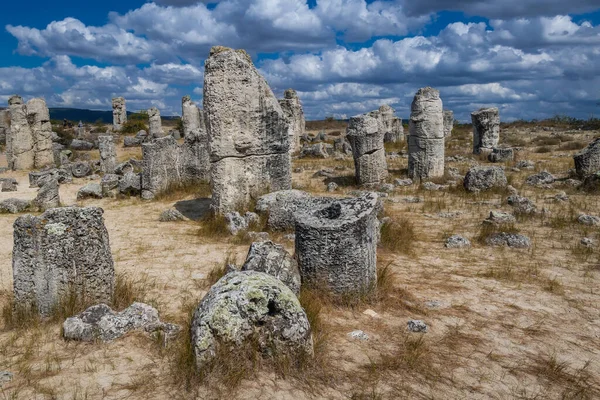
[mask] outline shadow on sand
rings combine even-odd
[[[199,198],[199,199],[180,201],[175,203],[174,207],[186,217],[194,221],[198,221],[202,219],[206,216],[210,214],[211,210],[210,211],[211,198]]]

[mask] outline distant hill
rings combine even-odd
[[[103,111],[69,108],[49,108],[50,118],[54,120],[61,120],[65,119],[76,122],[81,121],[85,123],[94,123],[99,120],[107,124],[111,124],[113,120],[112,111]],[[180,118],[177,116],[162,116],[162,119],[167,120]],[[128,116],[132,114],[132,112],[128,112]]]

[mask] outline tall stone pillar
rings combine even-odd
[[[123,126],[127,121],[126,102],[123,97],[112,98],[113,118],[113,130],[117,132],[121,130]]]
[[[488,154],[499,144],[500,123],[499,112],[498,108],[483,108],[472,113],[471,114],[473,129],[473,154]]]
[[[294,153],[300,150],[300,137],[305,133],[305,119],[303,109],[299,99],[295,90],[291,89],[287,89],[284,94],[284,99],[279,100],[282,109],[289,121],[288,132],[290,147],[289,149],[290,153]]]
[[[355,166],[355,172],[357,183],[361,185],[372,185],[380,183],[386,179],[388,174],[384,145],[384,130],[381,129],[382,121],[375,118],[368,114],[353,117],[350,119],[347,133],[347,138],[352,148],[353,155]]]
[[[149,134],[151,138],[159,138],[164,136],[162,128],[162,124],[161,120],[160,111],[155,107],[153,107],[148,110],[149,122]]]

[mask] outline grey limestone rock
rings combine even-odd
[[[305,312],[293,292],[278,279],[262,272],[250,271],[234,272],[227,274],[214,285],[200,303],[193,316],[191,327],[192,345],[197,367],[201,370],[214,359],[220,346],[225,346],[224,350],[233,350],[253,340],[263,354],[286,354],[291,357],[313,355],[313,345],[310,325]]]
[[[141,180],[141,174],[136,173],[132,172],[126,172],[119,180],[119,193],[126,195],[132,196],[136,196],[141,194],[141,187],[142,189]]]
[[[17,186],[18,184],[16,179],[14,178],[0,178],[0,186],[1,192],[12,192],[17,191]]]
[[[289,231],[295,229],[295,219],[294,214],[298,209],[310,207],[311,194],[298,190],[293,189],[270,193],[259,198],[256,205],[256,211],[262,214],[268,214],[268,219],[267,224],[270,229],[282,231]]]
[[[378,119],[379,130],[383,137],[383,141],[386,143],[393,143],[400,142],[405,140],[404,129],[400,118],[395,117],[395,111],[390,105],[383,105],[377,110],[369,113],[370,116]]]
[[[162,212],[159,217],[159,221],[162,222],[168,222],[181,221],[186,220],[185,216],[182,213],[175,209],[169,209]]]
[[[550,173],[546,171],[544,171],[540,172],[540,173],[532,175],[527,178],[525,182],[527,185],[538,186],[549,185],[555,182],[555,177]]]
[[[13,380],[13,374],[7,371],[0,371],[0,387],[1,389],[3,385]]]
[[[489,236],[485,239],[486,244],[490,246],[505,246],[513,248],[527,248],[531,246],[530,239],[526,236],[520,234],[500,232],[501,233],[494,233]]]
[[[97,183],[89,183],[79,189],[77,193],[77,200],[81,200],[90,198],[94,198],[99,199],[103,197],[102,190],[102,186]]]
[[[0,201],[0,214],[5,213],[15,214],[23,212],[27,210],[31,207],[31,202],[26,200],[11,198]]]
[[[89,163],[85,161],[79,161],[72,164],[71,165],[71,170],[73,177],[78,178],[82,178],[88,176],[92,174],[92,169]]]
[[[494,188],[501,188],[506,187],[508,183],[504,171],[501,167],[471,167],[465,177],[463,183],[465,189],[470,192],[475,192],[488,190]]]
[[[444,130],[442,106],[442,102],[439,95],[439,91],[429,87],[418,89],[411,106],[411,114],[409,122],[409,132],[408,151],[409,155],[408,166],[408,173],[410,178],[414,180],[419,180],[427,178],[440,177],[444,175]]]
[[[388,174],[383,138],[384,138],[384,130],[379,128],[382,123],[379,119],[366,114],[357,116],[350,118],[347,134],[347,138],[351,145],[354,159],[356,180],[359,185],[366,185],[377,184],[383,181],[387,178]]]
[[[534,214],[538,212],[537,207],[529,198],[517,195],[512,195],[507,198],[507,203],[515,209],[515,213],[520,214]]]
[[[295,213],[296,223],[295,247],[303,282],[318,287],[324,286],[333,292],[339,294],[348,294],[365,293],[375,289],[377,282],[376,266],[377,254],[377,243],[379,239],[379,223],[377,216],[380,207],[377,194],[368,192],[359,197],[342,199],[328,198],[313,198],[313,208],[302,207]]]
[[[493,163],[505,162],[514,160],[514,149],[510,148],[493,148],[491,152],[488,156],[488,160]]]
[[[5,145],[6,143],[6,138],[10,129],[10,111],[8,110],[0,110],[0,144]]]
[[[460,235],[453,235],[446,239],[445,246],[447,248],[461,248],[470,247],[471,244],[469,240]]]
[[[577,186],[583,191],[589,193],[596,193],[600,191],[600,172],[597,172],[586,177],[583,182],[571,180],[580,183],[576,185],[573,181],[573,186]]]
[[[70,147],[71,149],[81,151],[88,151],[94,149],[94,144],[90,142],[83,140],[77,139],[75,139],[71,142]]]
[[[334,140],[333,149],[334,147],[334,152],[337,152],[343,154],[348,155],[352,154],[352,148],[350,144],[347,139],[348,138],[342,137],[341,137]]]
[[[329,182],[327,185],[327,191],[330,192],[334,192],[338,189],[339,185],[334,182]]]
[[[105,342],[109,342],[117,339],[132,331],[143,331],[149,333],[160,331],[169,339],[177,335],[180,330],[180,326],[161,322],[157,310],[149,305],[136,302],[121,312],[115,312],[106,304],[93,305],[78,315],[66,319],[63,324],[63,337],[68,340],[72,340],[90,342],[99,340]]]
[[[498,147],[500,130],[500,121],[498,108],[492,107],[494,108],[483,108],[470,114],[471,115],[473,130],[473,154],[479,154],[482,152],[488,154],[493,150],[491,149]]]
[[[136,137],[125,136],[123,140],[123,147],[140,147],[143,141],[140,139]]]
[[[41,315],[47,316],[57,304],[70,293],[98,302],[111,302],[114,285],[114,268],[107,231],[102,216],[104,210],[94,207],[79,208],[77,207],[52,208],[38,217],[27,215],[18,218],[14,224],[13,277],[15,300],[17,304],[35,306]]]
[[[490,215],[484,222],[485,224],[489,224],[497,226],[504,224],[511,224],[516,222],[516,218],[512,214],[500,211],[490,211]]]
[[[519,160],[515,165],[515,167],[521,169],[525,169],[530,170],[535,168],[535,165],[532,161],[528,160]]]
[[[237,235],[241,231],[248,229],[248,221],[236,211],[225,213],[224,217],[227,222],[227,228],[231,235]]]
[[[274,243],[270,241],[262,241],[260,242],[255,242],[251,245],[245,262],[241,269],[243,271],[254,271],[263,272],[273,276],[280,280],[287,286],[297,295],[300,291],[301,279],[297,261],[287,252],[283,246]]]
[[[409,186],[413,184],[413,183],[412,179],[408,178],[409,179],[396,179],[394,182],[395,185],[400,187]]]
[[[187,95],[182,98],[182,117],[183,133],[184,137],[194,131],[200,130],[200,129],[204,130],[204,121],[201,121],[201,117],[204,118],[198,107],[191,99],[189,95]]]
[[[113,130],[117,132],[121,130],[123,126],[127,121],[126,102],[123,97],[112,98],[113,118]]]
[[[600,225],[600,218],[596,216],[582,214],[578,216],[578,222],[581,224],[591,226],[596,226]]]
[[[98,144],[100,156],[101,170],[104,174],[112,174],[115,172],[115,168],[117,164],[116,157],[116,150],[113,137],[111,136],[98,136]]]
[[[254,66],[248,54],[242,50],[235,50],[222,47],[213,47],[205,64],[204,85],[204,106],[209,142],[211,169],[212,207],[215,212],[222,214],[240,208],[247,207],[253,199],[268,191],[291,189],[291,160],[289,156],[288,120],[267,83]]]
[[[119,193],[119,176],[115,174],[105,174],[102,178],[100,183],[101,189],[101,196],[106,197],[115,198]]]
[[[288,135],[290,144],[289,149],[290,154],[300,150],[300,137],[305,133],[305,119],[303,109],[297,94],[295,90],[291,89],[287,89],[284,93],[284,98],[278,101],[282,110],[289,121],[288,128]]]
[[[160,112],[156,107],[153,107],[148,110],[149,124],[149,134],[150,138],[160,138],[164,136],[161,119]]]
[[[410,332],[417,333],[426,333],[428,330],[428,326],[423,321],[419,320],[409,320],[407,324],[407,328]]]
[[[33,200],[32,204],[37,208],[42,211],[44,211],[53,208],[60,207],[59,184],[56,179],[49,179],[44,183],[38,191],[36,198]]]
[[[114,173],[115,174],[119,175],[123,175],[129,172],[134,172],[134,168],[132,164],[128,161],[125,161],[115,166]]]
[[[591,142],[588,146],[573,156],[577,175],[581,178],[585,178],[600,171],[600,137]]]
[[[177,142],[172,136],[167,136],[161,138],[155,139],[142,145],[143,168],[142,169],[142,189],[144,198],[153,198],[159,193],[167,191],[170,187],[182,183],[179,166],[180,162],[180,150]]]
[[[301,148],[300,155],[301,158],[307,157],[318,158],[330,158],[330,149],[333,149],[332,145],[325,143],[316,143],[310,145],[306,144]]]
[[[446,137],[450,137],[453,129],[454,120],[454,116],[453,111],[449,110],[443,110],[443,116],[444,132],[444,136]]]

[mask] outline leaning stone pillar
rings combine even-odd
[[[192,132],[201,129],[201,114],[199,109],[195,103],[191,100],[190,96],[185,95],[182,99],[182,115],[183,135],[186,136]]]
[[[387,178],[388,174],[384,145],[384,131],[380,128],[381,122],[377,119],[367,114],[353,117],[350,119],[347,133],[347,138],[352,148],[355,166],[355,172],[357,183],[361,185],[371,185],[380,183]]]
[[[100,156],[100,161],[101,171],[106,174],[113,174],[115,170],[117,164],[116,159],[116,150],[113,137],[111,136],[99,136],[98,141]]]
[[[408,172],[410,178],[414,180],[419,180],[436,177],[444,176],[444,131],[442,107],[442,102],[439,95],[439,91],[430,87],[426,87],[418,90],[411,105],[411,114],[409,124],[410,133],[408,145],[409,149]]]
[[[499,142],[500,123],[499,112],[498,108],[483,108],[475,112],[471,113],[473,128],[473,154],[487,154],[491,153],[492,149],[498,146]]]
[[[123,126],[127,121],[126,102],[123,97],[112,98],[113,118],[113,130],[117,132],[121,130]]]

